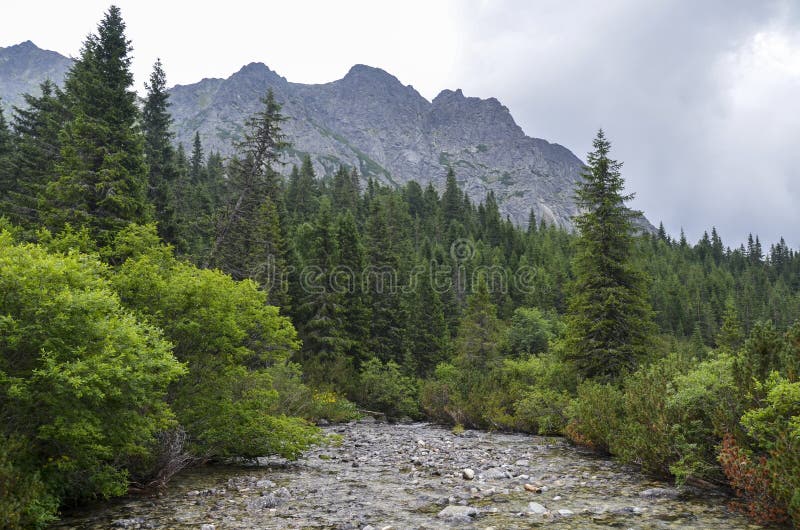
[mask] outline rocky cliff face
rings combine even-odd
[[[444,90],[430,102],[416,91],[381,69],[356,64],[341,80],[315,85],[291,83],[261,63],[251,63],[226,79],[206,79],[191,85],[175,86],[170,93],[177,140],[188,148],[198,131],[206,149],[231,154],[233,142],[241,137],[244,119],[260,109],[260,100],[271,88],[288,119],[283,128],[292,146],[286,155],[287,169],[309,153],[319,176],[332,173],[342,164],[356,167],[364,177],[372,176],[388,184],[401,185],[411,180],[443,188],[448,166],[454,169],[460,184],[474,201],[482,201],[490,189],[495,193],[503,213],[524,226],[532,208],[538,218],[571,229],[573,216],[578,212],[572,196],[583,162],[562,146],[526,136],[503,105],[495,99],[466,98],[461,91]],[[40,82],[48,78],[60,83],[73,61],[54,52],[42,50],[29,42],[0,49],[0,94],[6,106],[22,104],[21,93],[37,91]],[[641,229],[652,230],[652,226],[642,218]]]
[[[10,116],[12,106],[24,105],[23,94],[28,93],[39,95],[39,84],[47,78],[60,85],[72,64],[72,60],[55,52],[40,49],[30,41],[0,49],[0,94],[3,110],[7,118]]]
[[[495,99],[466,98],[461,91],[444,90],[431,102],[383,70],[362,65],[355,65],[343,79],[320,85],[292,84],[260,63],[252,63],[227,79],[207,79],[190,86],[177,86],[172,89],[172,108],[178,140],[189,146],[195,132],[199,132],[205,147],[230,153],[230,142],[241,135],[241,124],[247,115],[259,109],[259,99],[271,88],[289,119],[284,128],[293,147],[287,158],[288,163],[297,163],[304,154],[310,154],[319,174],[331,173],[341,164],[357,167],[361,173],[395,185],[415,180],[423,184],[430,182],[442,189],[448,165],[453,167],[460,183],[474,200],[482,201],[489,190],[494,190],[503,211],[518,223],[524,224],[532,207],[540,219],[571,228],[571,217],[577,213],[572,196],[583,163],[565,147],[525,135],[506,108]]]

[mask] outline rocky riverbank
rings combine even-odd
[[[544,526],[551,528],[680,528],[715,529],[760,528],[726,509],[727,498],[718,493],[699,492],[653,481],[633,470],[574,448],[559,439],[472,431],[456,435],[445,429],[427,424],[393,425],[364,421],[325,428],[329,434],[341,435],[341,442],[315,449],[296,462],[266,459],[251,467],[209,467],[190,470],[174,480],[167,492],[159,497],[128,497],[101,507],[67,515],[56,528],[103,529],[107,528],[232,529],[272,528],[379,529],[451,528],[455,527],[508,529]]]

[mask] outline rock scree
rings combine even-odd
[[[294,462],[266,457],[249,466],[208,466],[187,471],[176,478],[161,496],[128,496],[99,506],[66,514],[54,528],[99,529],[113,528],[194,529],[271,529],[308,528],[353,530],[378,529],[402,530],[440,528],[519,529],[539,527],[573,529],[617,527],[621,528],[742,529],[759,528],[726,508],[728,498],[721,493],[674,487],[651,479],[630,468],[573,447],[558,438],[471,431],[456,435],[444,428],[424,423],[400,424],[355,422],[325,427],[327,433],[341,435],[341,442],[315,448]]]

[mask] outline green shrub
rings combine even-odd
[[[567,413],[571,400],[570,396],[567,392],[543,388],[533,388],[523,398],[515,402],[514,407],[515,429],[527,432],[533,432],[543,435],[551,435],[562,434],[567,422]]]
[[[734,357],[723,352],[701,363],[687,373],[675,376],[666,400],[667,412],[674,424],[675,439],[680,441],[678,459],[669,469],[679,482],[692,477],[718,482],[724,480],[717,459],[717,447],[725,433],[735,431],[744,406],[744,400],[734,380],[733,369]]]
[[[762,385],[766,398],[764,405],[759,408],[747,411],[742,418],[742,423],[753,442],[754,449],[767,457],[766,466],[770,473],[772,492],[796,524],[800,523],[800,383],[792,382],[773,373],[766,383]]]
[[[511,355],[527,355],[547,352],[551,342],[561,330],[559,324],[544,315],[542,311],[537,308],[529,307],[520,307],[515,310],[511,319],[511,325],[506,332],[503,348]]]
[[[674,355],[644,367],[625,378],[622,418],[617,436],[612,439],[609,449],[624,462],[640,465],[645,472],[663,476],[670,475],[670,466],[681,459],[678,446],[683,443],[676,425],[676,419],[672,411],[668,409],[667,403],[672,387],[672,380],[681,373],[682,363],[679,357]]]
[[[584,381],[577,387],[577,394],[568,407],[567,414],[569,421],[565,429],[565,433],[569,439],[578,444],[590,447],[600,452],[607,453],[619,435],[620,424],[623,414],[623,396],[619,389],[610,384],[602,384],[591,381]]]
[[[50,495],[63,501],[124,494],[128,486],[127,464],[150,453],[157,433],[175,426],[173,417],[164,400],[167,385],[184,374],[185,369],[171,354],[171,344],[164,339],[160,330],[138,319],[123,307],[106,278],[110,271],[96,259],[87,255],[51,253],[36,245],[15,245],[6,232],[0,235],[0,381],[1,435],[23,440],[32,459],[26,468],[39,474]]]
[[[296,332],[290,321],[279,313],[279,308],[266,304],[266,294],[250,281],[236,281],[219,271],[199,269],[175,259],[170,249],[160,244],[153,227],[131,226],[118,234],[111,254],[114,260],[122,262],[112,280],[126,305],[163,329],[165,334],[173,343],[176,357],[187,364],[189,375],[174,385],[171,403],[178,419],[188,434],[191,449],[201,457],[232,456],[261,456],[272,453],[293,457],[318,439],[317,429],[304,420],[289,416],[297,413],[295,398],[304,392],[298,373],[288,362],[299,346]]]
[[[39,473],[34,469],[26,469],[21,465],[26,461],[31,462],[31,456],[24,454],[24,441],[18,438],[10,438],[0,435],[0,527],[8,529],[20,529],[43,528],[56,519],[55,515],[58,507],[58,500],[50,494],[40,479]]]
[[[404,416],[415,417],[419,416],[419,407],[417,401],[418,390],[415,379],[403,374],[398,364],[392,361],[383,364],[379,359],[373,358],[362,364],[359,381],[359,402],[366,408],[386,413],[390,417],[400,417]]]

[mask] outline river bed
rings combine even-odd
[[[676,529],[760,529],[726,507],[729,499],[721,493],[678,488],[650,479],[633,469],[566,444],[562,439],[526,435],[467,431],[458,436],[443,428],[428,424],[385,424],[367,420],[324,428],[330,434],[341,435],[341,443],[315,448],[295,462],[263,458],[254,466],[207,466],[186,471],[172,481],[167,491],[159,496],[130,496],[68,514],[54,528],[96,529],[132,528],[218,530],[223,529],[356,529],[360,530],[437,528],[518,529],[542,527],[561,529],[609,528]]]

